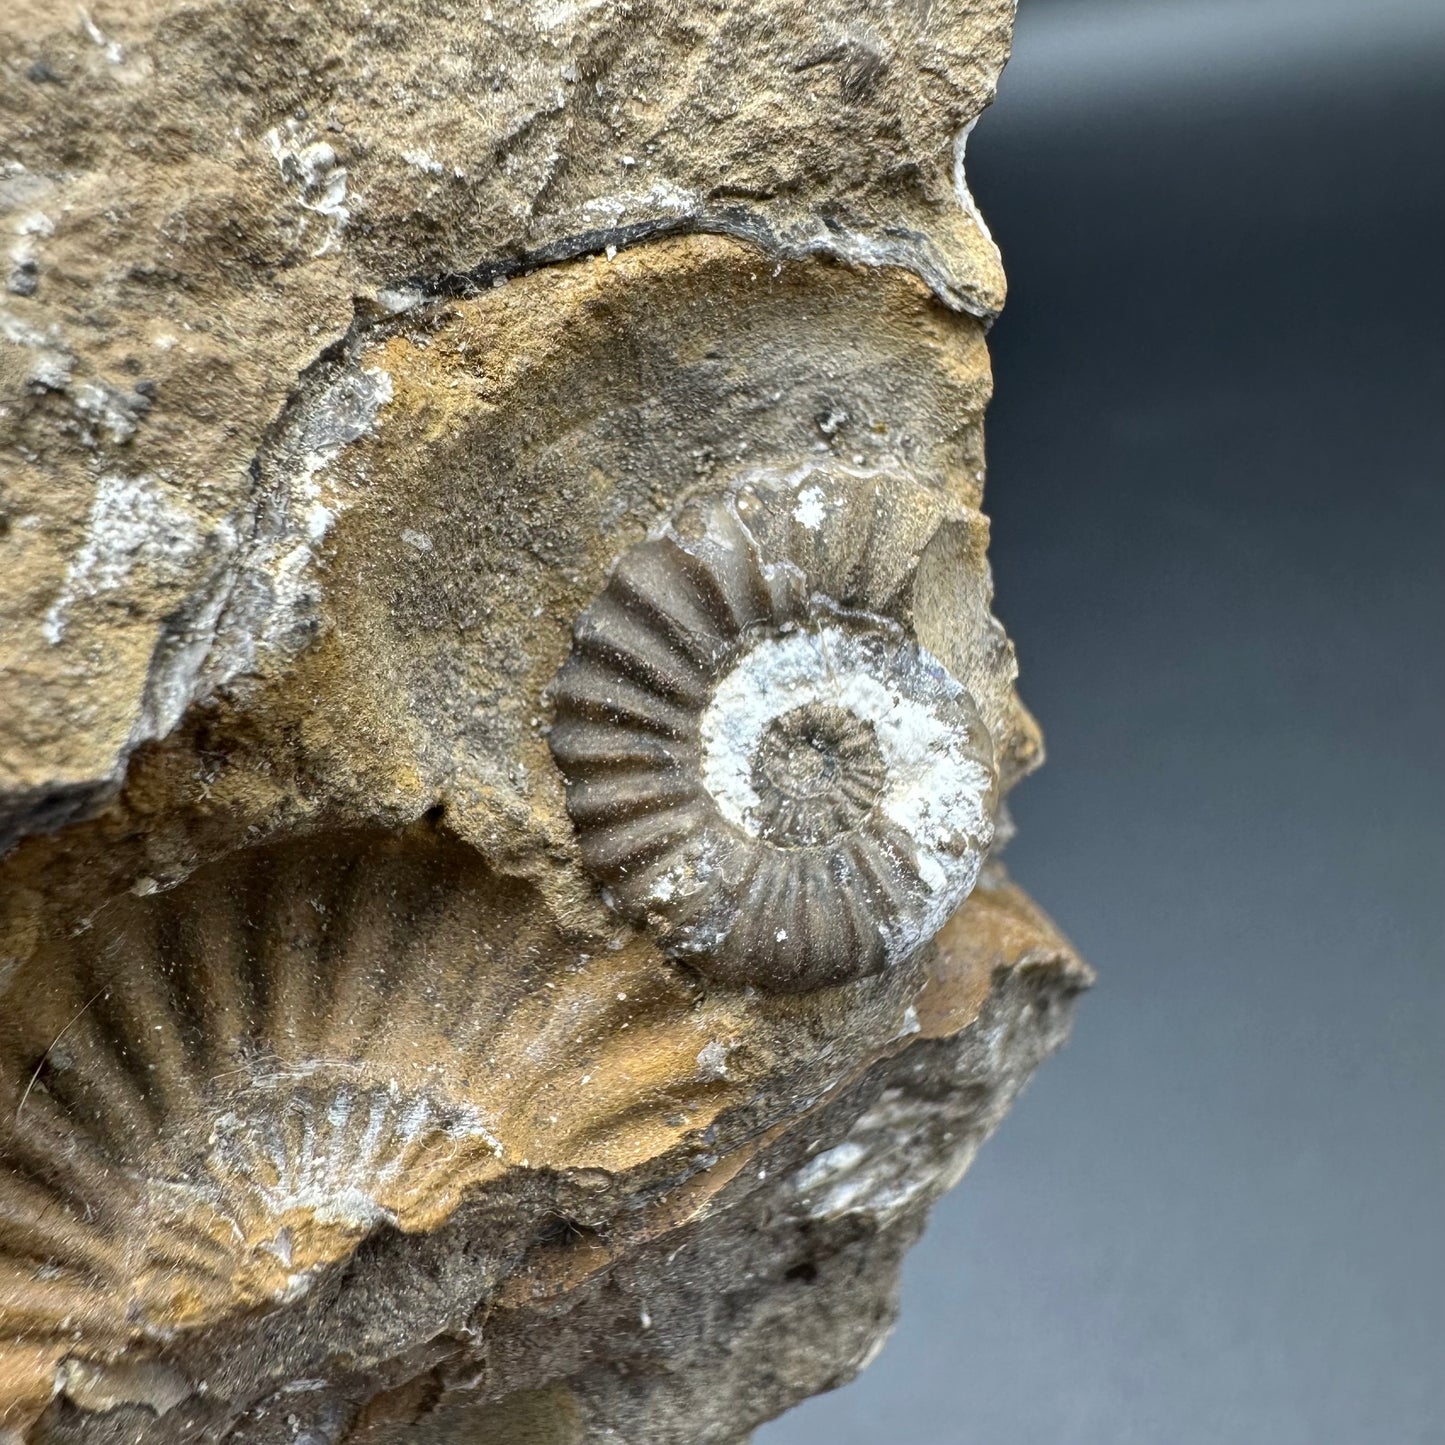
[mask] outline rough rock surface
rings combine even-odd
[[[880,6],[864,15],[849,1],[788,6],[651,3],[284,4],[145,0],[77,11],[21,0],[0,17],[0,205],[9,272],[0,320],[0,442],[14,472],[5,478],[5,665],[25,687],[8,689],[0,724],[9,828],[24,830],[74,817],[111,792],[135,746],[169,731],[192,699],[252,666],[249,655],[217,657],[214,636],[266,518],[254,462],[301,379],[357,326],[433,290],[466,291],[541,263],[684,230],[748,237],[772,257],[826,255],[916,272],[945,303],[986,317],[1002,300],[997,255],[962,189],[962,134],[992,97],[1008,41],[1011,3]],[[367,421],[364,394],[311,442],[336,446]]]
[[[686,522],[688,500],[788,485],[819,576],[845,578],[815,604],[856,622],[886,575],[890,634],[976,702],[990,764],[988,833],[1007,836],[1001,796],[1040,759],[1038,732],[1013,692],[1014,656],[990,610],[981,421],[990,386],[984,329],[1003,299],[998,257],[963,181],[964,142],[1004,64],[1012,5],[611,3],[308,4],[143,0],[79,10],[20,0],[0,15],[0,859],[0,1432],[21,1439],[724,1441],[860,1368],[888,1328],[898,1259],[1039,1059],[1061,1041],[1086,969],[994,863],[937,939],[869,973],[798,993],[716,981],[662,953],[644,921],[610,908],[549,741],[553,683],[618,557]],[[824,523],[812,477],[891,500],[871,532]]]

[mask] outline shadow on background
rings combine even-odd
[[[863,1380],[758,1432],[762,1445],[1438,1445],[1445,1437],[1445,1127],[1445,871],[1441,621],[1445,494],[1445,5],[1221,0],[1132,6],[1024,0],[1013,65],[969,149],[971,185],[1006,254],[1013,297],[993,336],[998,398],[988,416],[998,611],[1019,645],[1024,695],[1047,728],[1050,766],[1013,796],[1020,832],[1007,861],[1101,971],[1068,1050],[1047,1066],[908,1261],[899,1331]]]

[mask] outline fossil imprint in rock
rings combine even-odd
[[[619,560],[605,590],[577,622],[573,652],[557,677],[552,747],[567,780],[567,803],[586,863],[621,914],[650,926],[668,953],[721,980],[788,990],[812,988],[872,973],[910,956],[970,893],[992,840],[998,791],[993,742],[972,694],[911,633],[910,609],[919,553],[918,522],[937,510],[928,489],[904,477],[806,469],[793,477],[756,479],[725,493],[694,499],[662,535],[636,546]]]
[[[551,267],[365,336],[309,377],[258,470],[300,508],[335,507],[304,618],[250,680],[141,753],[112,812],[23,844],[0,868],[0,1426],[39,1444],[110,1438],[286,1445],[308,1431],[345,1445],[396,1445],[388,1422],[477,1408],[560,1390],[561,1440],[733,1445],[747,1427],[859,1369],[888,1319],[898,1253],[1044,1053],[1060,1042],[1082,975],[1044,923],[1013,918],[989,852],[1008,789],[1039,760],[1038,733],[1014,692],[1014,654],[992,613],[978,420],[988,387],[980,327],[942,313],[909,277],[800,262],[775,271],[738,241],[677,236],[599,260]],[[370,426],[316,474],[313,444],[356,393],[389,396]],[[851,1137],[883,1091],[900,1090],[917,1125]],[[659,846],[655,797],[675,784],[698,827]],[[270,595],[294,558],[284,530],[256,556],[257,595]],[[620,866],[603,878],[598,842],[619,821]],[[456,1438],[518,1438],[489,1420]],[[778,1330],[805,1341],[779,1370]],[[697,872],[698,844],[735,872]],[[671,867],[677,896],[645,899]],[[819,445],[846,411],[847,442]]]
[[[1008,829],[1003,799],[1041,756],[992,600],[983,505],[988,326],[1004,300],[1001,261],[966,188],[964,140],[995,94],[1014,0],[861,7],[853,0],[629,0],[629,5],[405,0],[136,0],[95,9],[0,4],[4,194],[26,283],[0,297],[1,494],[0,847],[0,1445],[411,1445],[458,1440],[737,1445],[763,1420],[860,1370],[894,1317],[898,1260],[1040,1060],[1062,1042],[1086,969],[989,856]]]
[[[491,877],[466,847],[423,826],[404,837],[364,832],[336,837],[325,851],[289,844],[243,852],[163,893],[123,900],[92,930],[53,939],[23,978],[25,1005],[0,1015],[0,1320],[38,1345],[83,1331],[88,1352],[303,1300],[323,1271],[381,1228],[417,1233],[438,1228],[467,1194],[530,1162],[625,1168],[650,1127],[634,1091],[644,1090],[659,1114],[693,1110],[720,1090],[695,1064],[700,1040],[686,982],[659,968],[650,948],[622,949],[586,968],[559,944],[527,887]],[[0,1386],[11,1367],[0,1334]]]

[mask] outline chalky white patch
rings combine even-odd
[[[307,642],[320,590],[315,571],[317,549],[352,496],[351,490],[331,484],[328,473],[347,447],[380,427],[382,411],[393,397],[392,376],[382,368],[345,369],[300,412],[279,450],[289,463],[283,479],[284,524],[250,547],[242,562],[241,575],[231,586],[224,613],[206,657],[206,686],[208,690],[254,669],[257,654],[267,651],[292,654]]]
[[[349,221],[351,213],[347,201],[348,173],[330,143],[313,139],[295,119],[289,119],[283,129],[277,126],[266,133],[264,139],[285,180],[295,188],[300,206],[330,222],[330,229],[312,255],[318,257],[338,248],[341,235]]]
[[[822,525],[825,515],[825,501],[822,489],[816,486],[810,486],[800,492],[792,514],[795,520],[811,531]]]
[[[729,1048],[719,1040],[711,1040],[696,1055],[699,1075],[702,1079],[710,1081],[726,1079]]]
[[[885,1226],[921,1199],[937,1198],[960,1180],[976,1156],[984,1131],[960,1127],[953,1102],[919,1098],[895,1087],[884,1092],[876,1105],[858,1119],[846,1139],[814,1156],[792,1176],[802,1214],[815,1220],[833,1220],[849,1214],[866,1216]]]
[[[136,567],[145,567],[162,580],[172,580],[182,575],[186,564],[199,552],[204,542],[192,517],[169,499],[157,479],[148,475],[137,476],[105,475],[99,480],[81,547],[70,562],[61,590],[47,611],[40,630],[51,645],[60,644],[67,629],[69,613],[75,601],[121,590]]]
[[[966,690],[920,648],[915,668],[899,670],[861,635],[827,622],[815,628],[763,638],[721,680],[700,724],[703,782],[724,817],[756,838],[759,798],[753,786],[753,764],[765,730],[779,716],[811,702],[839,706],[871,724],[888,773],[877,807],[914,842],[920,875],[941,906],[929,913],[951,910],[971,890],[993,832],[989,805],[995,785],[991,771],[972,756],[967,737],[940,714],[939,705],[967,696]]]
[[[959,132],[955,139],[953,165],[955,194],[959,204],[973,221],[982,237],[993,245],[993,237],[970,191],[966,177],[966,153],[968,141],[977,123],[977,116]]]
[[[102,49],[110,65],[120,65],[124,58],[124,51],[120,44],[106,36],[84,7],[80,5],[77,9],[82,28],[92,43]]]
[[[427,152],[419,149],[402,151],[402,158],[409,166],[426,173],[439,176],[444,174],[445,167]]]

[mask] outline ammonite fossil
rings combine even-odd
[[[992,838],[997,786],[993,740],[968,689],[920,645],[910,626],[913,582],[920,551],[940,524],[936,495],[908,478],[818,471],[758,481],[689,504],[662,534],[629,550],[576,625],[573,649],[555,682],[552,748],[567,782],[567,804],[586,864],[618,912],[651,928],[668,954],[717,979],[792,991],[848,980],[895,964],[931,936],[971,890]]]
[[[701,1040],[692,989],[657,969],[650,949],[621,950],[588,967],[555,934],[528,888],[491,875],[470,848],[423,827],[406,834],[351,834],[243,851],[199,871],[173,890],[117,899],[90,930],[58,931],[0,985],[0,1314],[17,1339],[0,1330],[0,1440],[11,1408],[51,1397],[58,1360],[78,1354],[103,1360],[229,1319],[275,1320],[284,1308],[305,1309],[312,1290],[374,1233],[424,1234],[441,1227],[465,1197],[527,1169],[626,1169],[655,1146],[660,1118],[698,1114],[723,1086],[697,1059]],[[640,1054],[658,1071],[639,1105],[634,1065]],[[233,1380],[238,1399],[260,1382]]]

